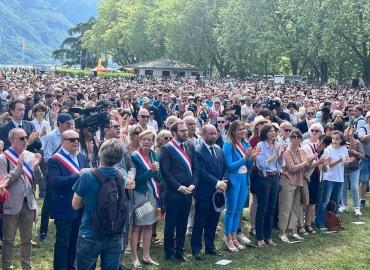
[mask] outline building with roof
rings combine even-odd
[[[161,58],[156,60],[151,61],[141,62],[125,66],[123,70],[130,71],[134,71],[132,72],[138,75],[145,76],[163,77],[167,78],[172,77],[182,77],[197,76],[201,74],[201,69],[195,66],[188,64],[181,63],[177,61],[165,58]]]

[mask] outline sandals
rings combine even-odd
[[[235,239],[234,241],[233,239],[234,246],[239,250],[243,250],[247,248],[245,246],[241,244]]]
[[[155,245],[162,245],[163,244],[161,240],[157,238],[153,238],[152,240],[152,244]]]
[[[310,234],[316,234],[316,232],[310,225],[306,225],[305,228],[306,231]]]
[[[237,252],[239,251],[237,247],[235,245],[233,240],[229,240],[225,237],[224,236],[224,240],[226,247],[226,249],[231,252]]]
[[[144,259],[143,257],[142,261],[144,265],[150,265],[159,266],[159,263],[150,258],[148,259]]]
[[[276,246],[276,243],[271,240],[271,241],[266,240],[265,243],[266,241],[267,245],[272,246]]]

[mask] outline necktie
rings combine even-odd
[[[18,128],[23,128],[23,126],[22,125],[18,125]]]
[[[185,147],[183,143],[181,143],[180,146],[183,150],[185,152],[186,152],[185,149]]]
[[[215,151],[214,146],[212,146],[210,147],[211,153],[211,155],[215,158],[216,158],[216,154]]]

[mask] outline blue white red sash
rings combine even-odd
[[[160,202],[160,187],[158,181],[157,181],[153,178],[151,178],[150,184],[152,188],[154,195],[159,206]],[[147,159],[146,160],[141,152],[141,151],[136,150],[135,152],[134,150],[134,154],[138,156],[143,166],[146,170],[147,171],[151,169],[151,165],[149,161]]]
[[[54,158],[64,165],[71,173],[75,174],[79,174],[80,170],[80,168],[78,164],[61,149],[61,150],[53,155]]]
[[[245,150],[243,145],[238,143],[236,143],[236,148],[240,153],[243,158],[246,154],[246,150]]]
[[[170,141],[169,143],[168,141],[169,146],[173,149],[174,153],[177,155],[188,170],[190,173],[191,176],[192,174],[192,163],[190,158],[186,152],[174,141]]]
[[[19,156],[10,146],[4,153],[5,156],[14,167],[16,167],[18,163],[19,159]],[[24,174],[23,174],[28,181],[32,182],[33,174],[33,172],[29,165],[24,161],[23,162],[23,168]]]

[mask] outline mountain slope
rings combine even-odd
[[[98,0],[14,0],[10,1],[6,0],[0,0],[0,64],[24,64],[47,63],[52,63],[51,52],[60,45],[61,41],[68,35],[67,31],[69,27],[79,22],[86,21],[92,16],[96,16],[97,10]]]

